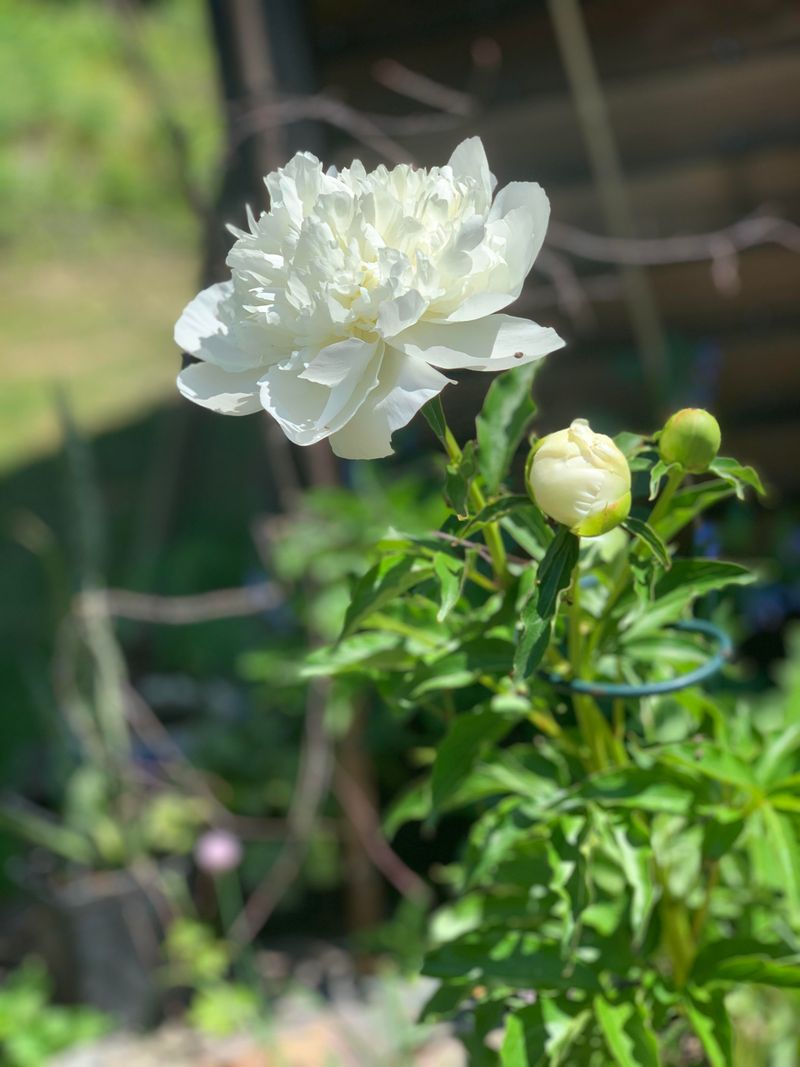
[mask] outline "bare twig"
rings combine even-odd
[[[100,614],[158,624],[184,625],[228,618],[247,616],[275,609],[283,602],[283,597],[278,587],[272,582],[264,581],[253,585],[184,596],[161,596],[114,588],[85,591],[76,597],[76,608],[79,614],[89,617]]]
[[[242,911],[231,927],[230,936],[241,943],[248,944],[257,936],[297,877],[308,849],[311,836],[317,823],[318,811],[330,785],[333,763],[331,742],[324,725],[324,720],[328,683],[323,679],[314,679],[308,689],[304,742],[300,756],[300,766],[289,812],[287,838],[281,852],[265,878],[248,899]]]
[[[403,896],[423,903],[429,900],[431,895],[430,889],[420,877],[406,865],[391,847],[382,832],[377,812],[354,778],[339,763],[334,788],[336,795],[374,865]]]
[[[372,68],[372,74],[376,81],[400,95],[424,104],[445,113],[461,117],[468,117],[475,112],[475,99],[470,95],[456,90],[408,68],[394,59],[384,58],[375,63]]]
[[[562,251],[584,259],[610,264],[631,264],[651,266],[712,260],[718,257],[723,244],[730,250],[739,251],[765,244],[773,243],[800,254],[800,226],[786,219],[764,214],[758,214],[743,218],[727,227],[705,233],[653,238],[628,238],[610,237],[588,232],[562,222],[551,222],[548,231],[548,243]]]

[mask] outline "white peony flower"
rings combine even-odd
[[[527,477],[530,494],[543,512],[576,534],[589,537],[603,534],[617,526],[627,518],[631,503],[631,472],[625,456],[609,436],[593,432],[585,419],[576,419],[569,427],[546,436],[536,445],[528,464]]]
[[[451,381],[441,372],[460,368],[497,371],[537,359],[564,345],[553,329],[497,312],[517,298],[544,238],[549,215],[549,201],[538,183],[511,182],[491,201],[494,184],[480,138],[464,140],[446,166],[419,170],[407,165],[367,172],[359,160],[343,171],[325,170],[313,154],[301,153],[265,179],[271,206],[257,220],[248,209],[250,232],[234,229],[237,239],[228,256],[232,279],[204,290],[185,309],[174,330],[177,345],[200,360],[181,371],[177,385],[185,397],[225,415],[267,410],[294,444],[309,445],[328,437],[335,453],[346,458],[375,458],[391,454],[391,435]]]

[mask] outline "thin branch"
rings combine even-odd
[[[800,226],[786,219],[764,214],[745,217],[719,230],[703,233],[654,238],[628,238],[610,237],[588,232],[562,222],[550,221],[547,242],[560,250],[581,258],[601,263],[652,266],[716,260],[723,245],[727,250],[741,251],[761,245],[773,243],[795,253],[800,253]]]
[[[404,863],[391,847],[382,832],[378,815],[374,807],[353,777],[338,763],[334,789],[335,793],[373,864],[403,896],[424,903],[430,900],[431,891],[424,881]]]
[[[278,587],[272,582],[264,581],[253,585],[184,596],[161,596],[114,588],[86,591],[76,597],[76,611],[83,616],[102,614],[157,624],[184,625],[228,618],[248,616],[275,609],[283,603],[283,597]]]
[[[394,59],[384,58],[375,63],[372,68],[373,77],[379,83],[400,95],[427,105],[442,112],[461,117],[468,117],[475,112],[475,100],[473,96],[456,90],[408,68]]]
[[[326,679],[314,679],[309,686],[305,723],[306,727],[298,775],[287,820],[288,826],[287,838],[281,852],[264,879],[251,895],[229,931],[231,938],[243,944],[250,943],[259,933],[299,874],[317,823],[319,809],[330,785],[333,765],[332,743],[325,728],[324,722],[328,684]]]

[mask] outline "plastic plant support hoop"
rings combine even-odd
[[[598,697],[617,698],[638,698],[672,693],[705,681],[717,673],[733,655],[732,639],[722,630],[706,620],[692,620],[675,623],[671,629],[700,634],[716,641],[716,650],[703,665],[691,671],[668,680],[637,685],[618,683],[608,683],[578,679],[567,679],[551,673],[543,673],[547,681],[559,690]]]

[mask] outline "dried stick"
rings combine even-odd
[[[300,766],[287,821],[288,827],[287,839],[277,859],[262,882],[251,895],[229,932],[232,939],[243,944],[249,944],[264,926],[298,875],[309,847],[310,839],[317,822],[318,810],[329,788],[333,766],[332,745],[324,726],[324,720],[328,683],[326,679],[314,679],[309,686],[307,701],[304,741],[300,757]]]
[[[357,782],[339,763],[337,767],[334,790],[337,797],[374,865],[398,891],[403,896],[424,903],[430,899],[430,889],[422,879],[404,863],[391,847],[382,832],[377,812]]]
[[[283,602],[283,597],[277,585],[267,580],[253,585],[184,596],[162,596],[112,588],[86,591],[77,595],[75,605],[78,614],[87,617],[106,614],[112,616],[157,624],[184,625],[222,619],[247,616],[273,610]]]

